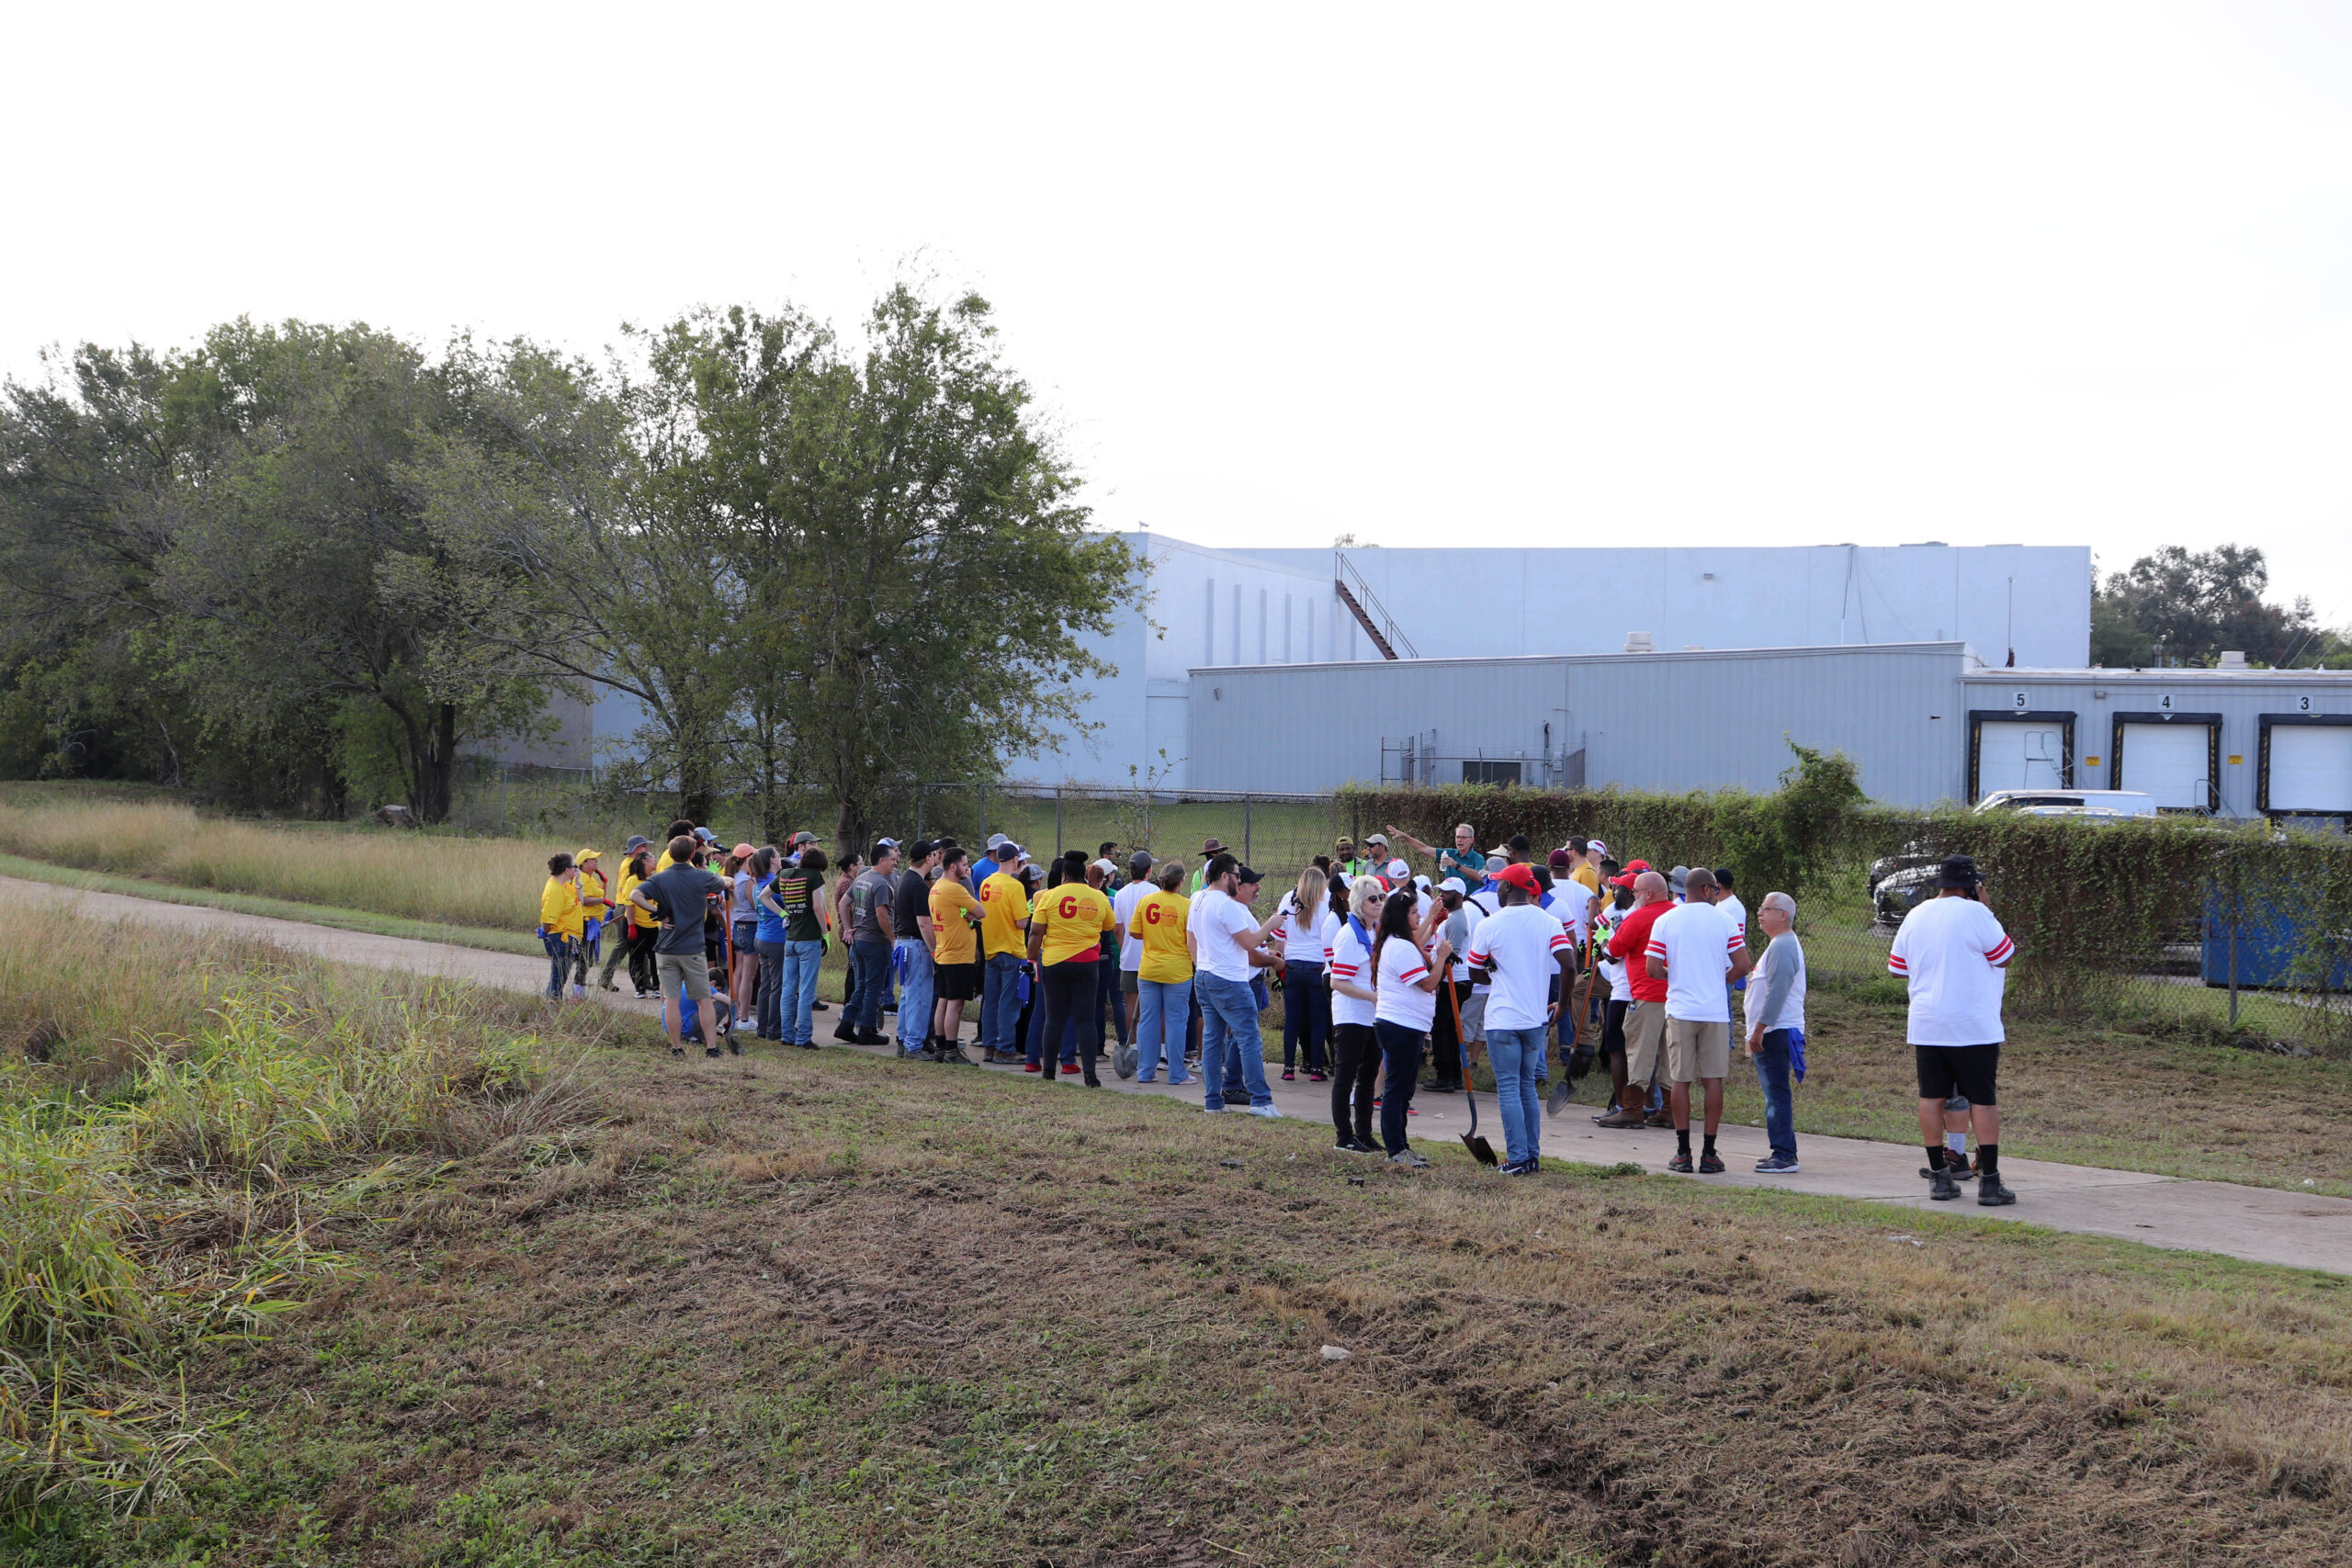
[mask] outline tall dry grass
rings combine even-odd
[[[594,1122],[599,1112],[576,1048],[629,1026],[604,1010],[549,1011],[527,999],[410,976],[342,971],[261,946],[71,919],[0,924],[0,1533],[78,1501],[145,1507],[209,1454],[206,1433],[170,1395],[169,1367],[198,1339],[259,1333],[301,1286],[338,1266],[319,1228],[380,1203],[386,1189],[454,1156]]]
[[[453,925],[526,930],[536,925],[548,854],[577,850],[580,844],[504,840],[453,840],[400,831],[340,832],[292,830],[237,820],[202,818],[186,805],[78,798],[28,793],[0,802],[0,852],[73,867],[149,878],[186,886],[282,898]],[[617,881],[617,844],[605,845],[608,878]]]

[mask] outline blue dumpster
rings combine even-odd
[[[2321,953],[2312,947],[2315,933],[2328,963],[2325,988],[2332,991],[2352,990],[2352,931],[2314,933],[2302,911],[2282,911],[2267,901],[2248,900],[2239,912],[2236,923],[2236,984],[2242,988],[2311,988]],[[2232,983],[2231,907],[2226,895],[2209,896],[2202,946],[2201,975],[2208,986],[2225,987]],[[2312,961],[2298,973],[2298,960],[2307,955]]]

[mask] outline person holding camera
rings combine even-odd
[[[1982,882],[1972,856],[1951,854],[1939,863],[1936,897],[1912,908],[1896,934],[1888,961],[1889,971],[1906,981],[1909,996],[1907,1039],[1914,1048],[1919,1097],[1919,1121],[1930,1171],[1930,1199],[1949,1201],[1960,1196],[1960,1187],[1948,1165],[1944,1134],[1946,1099],[1956,1093],[1966,1097],[1978,1143],[1979,1204],[1995,1207],[2017,1201],[1998,1175],[1999,1121],[1996,1085],[2006,971],[2016,947],[1982,897]]]

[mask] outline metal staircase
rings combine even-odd
[[[1337,593],[1387,661],[1419,656],[1361,574],[1347,558],[1343,551],[1334,549],[1334,587]]]

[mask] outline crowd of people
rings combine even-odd
[[[1805,1076],[1806,963],[1790,894],[1766,892],[1751,926],[1734,868],[1622,863],[1601,840],[1578,837],[1540,854],[1522,835],[1484,851],[1468,823],[1440,848],[1393,827],[1316,857],[1261,919],[1263,876],[1211,837],[1193,867],[1142,851],[1069,850],[1041,863],[1001,833],[976,853],[951,840],[882,839],[834,863],[809,831],[783,845],[723,847],[710,829],[680,819],[659,844],[632,837],[611,884],[594,848],[552,857],[540,910],[551,999],[611,989],[623,961],[638,997],[660,998],[671,1054],[741,1052],[741,1020],[756,1039],[815,1050],[819,973],[831,942],[846,949],[845,993],[832,1039],[943,1066],[1002,1066],[1098,1087],[1106,1045],[1119,1077],[1199,1087],[1204,1111],[1278,1119],[1259,1020],[1282,997],[1282,1079],[1328,1083],[1337,1147],[1417,1168],[1430,1163],[1409,1141],[1416,1094],[1464,1092],[1475,1053],[1491,1071],[1510,1177],[1540,1172],[1544,1124],[1596,1067],[1611,1084],[1601,1129],[1672,1128],[1678,1140],[1668,1170],[1702,1176],[1725,1170],[1717,1143],[1736,1043],[1756,1077],[1765,1107],[1765,1175],[1799,1173],[1793,1093]],[[1907,983],[1929,1195],[1948,1201],[1974,1179],[1982,1204],[2014,1201],[1998,1171],[1997,1074],[2004,973],[2015,948],[1986,905],[1973,862],[1952,856],[1894,940],[1889,967]],[[966,1007],[977,1009],[977,1057],[965,1050]]]

